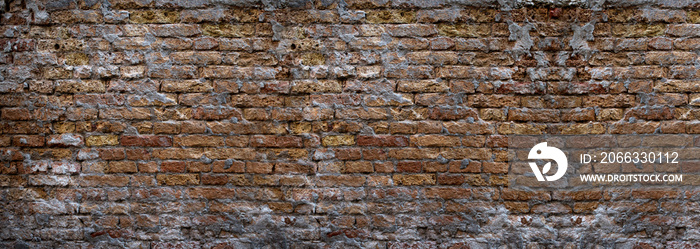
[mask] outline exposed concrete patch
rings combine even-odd
[[[587,60],[590,58],[592,51],[589,46],[588,41],[593,41],[594,39],[593,33],[595,25],[595,20],[587,23],[582,26],[580,26],[573,24],[572,27],[574,33],[569,43],[573,50],[573,54],[578,54],[583,56]]]
[[[531,29],[535,28],[533,24],[527,23],[521,26],[509,20],[509,25],[508,27],[510,34],[508,38],[511,41],[516,41],[515,45],[510,51],[513,55],[517,61],[522,55],[530,55],[530,50],[533,46],[533,42],[529,33]]]

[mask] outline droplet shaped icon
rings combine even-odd
[[[538,181],[555,181],[563,177],[566,172],[568,165],[567,158],[563,151],[555,147],[548,147],[547,142],[543,142],[534,146],[530,151],[528,155],[528,159],[535,160],[539,159],[544,160],[554,160],[557,165],[557,172],[554,174],[545,176],[551,168],[551,162],[547,162],[543,167],[541,171],[535,162],[529,162],[529,164]]]

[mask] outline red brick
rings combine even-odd
[[[148,147],[167,147],[172,146],[172,139],[167,136],[146,136],[143,135],[139,136],[121,136],[121,145],[125,146]]]
[[[422,171],[422,162],[418,161],[398,161],[396,165],[396,172],[405,172],[418,173]]]
[[[12,144],[13,146],[24,147],[41,147],[45,145],[45,137],[38,135],[23,135],[19,136],[13,136],[12,139]]]
[[[437,188],[425,188],[424,193],[425,197],[431,199],[468,199],[471,197],[471,193],[470,189],[463,188],[443,187]]]
[[[109,163],[109,167],[108,168],[107,173],[134,173],[138,172],[138,169],[136,163],[131,161],[113,161]]]
[[[188,163],[184,161],[163,161],[160,166],[160,172],[169,172],[180,173],[184,173]]]
[[[1,115],[2,119],[9,120],[31,120],[32,116],[29,109],[24,108],[3,108],[2,111]]]
[[[361,135],[357,137],[357,146],[369,146],[390,147],[403,147],[409,145],[409,138],[402,136],[365,136]]]

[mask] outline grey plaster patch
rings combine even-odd
[[[583,56],[587,60],[589,59],[592,51],[589,46],[588,41],[593,41],[594,39],[593,33],[595,24],[595,21],[591,21],[582,26],[572,25],[572,29],[575,31],[569,43],[573,50],[573,54],[579,54]]]
[[[508,39],[511,41],[517,41],[511,51],[516,59],[519,59],[520,56],[526,54],[530,55],[530,50],[533,46],[533,42],[529,33],[532,28],[533,30],[534,25],[530,23],[527,23],[521,26],[509,20],[509,27],[510,34]]]

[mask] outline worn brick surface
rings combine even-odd
[[[700,248],[700,192],[693,186],[655,186],[609,187],[571,191],[525,191],[508,188],[507,134],[675,134],[676,139],[650,142],[639,146],[678,146],[690,162],[668,172],[700,173],[700,69],[700,5],[697,1],[497,0],[288,0],[282,1],[236,0],[0,0],[0,248],[487,248]],[[617,168],[591,168],[596,172],[637,172],[643,168],[623,165]],[[688,177],[689,184],[700,185],[698,178]],[[585,142],[572,141],[573,145],[585,147]]]

